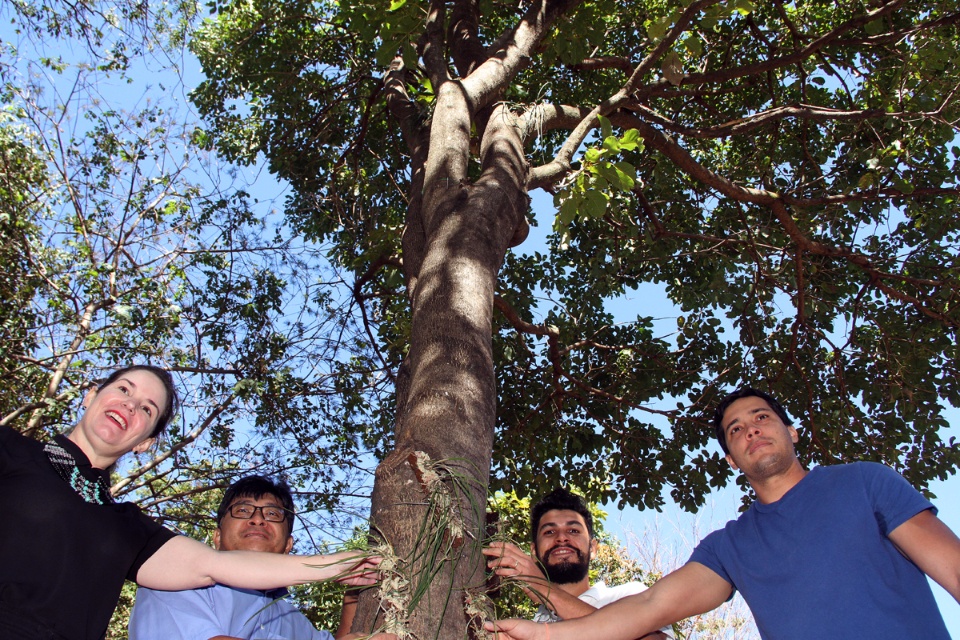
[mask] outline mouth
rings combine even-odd
[[[763,447],[767,446],[771,444],[771,442],[766,440],[759,440],[748,448],[748,453],[751,454],[755,452],[759,449]]]
[[[114,411],[105,411],[105,416],[116,424],[123,431],[127,430],[128,424],[126,419],[120,414]]]
[[[560,560],[567,561],[572,557],[579,560],[580,554],[579,550],[572,547],[564,546],[556,547],[548,553],[548,558],[559,558]]]
[[[243,537],[246,538],[258,537],[259,538],[267,539],[268,537],[265,532],[259,531],[251,531],[244,534]]]

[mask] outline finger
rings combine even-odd
[[[491,542],[490,545],[482,549],[482,553],[485,555],[495,556],[498,555],[502,555],[506,548],[506,543],[500,542]]]

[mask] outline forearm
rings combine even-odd
[[[545,585],[542,591],[537,591],[544,597],[536,598],[528,593],[534,601],[539,601],[554,613],[562,620],[579,618],[593,613],[597,608],[573,595],[554,585]]]
[[[637,602],[638,595],[622,599],[595,611],[589,615],[555,623],[543,624],[538,624],[523,620],[509,620],[488,623],[487,629],[491,631],[499,631],[498,640],[581,640],[585,638],[604,638],[604,640],[634,640],[659,628],[656,624]]]
[[[358,562],[356,552],[343,552],[326,556],[295,556],[262,552],[239,551],[221,552],[183,536],[178,536],[161,547],[139,570],[136,580],[140,585],[160,590],[180,590],[197,588],[219,583],[240,588],[263,589],[282,588],[294,584],[326,580],[339,577]]]
[[[355,553],[340,553],[328,555],[303,556],[247,551],[219,551],[209,562],[209,572],[213,582],[240,588],[269,589],[286,587],[291,585],[335,579],[346,574],[357,562]]]
[[[644,593],[622,599],[598,609],[582,601],[588,610],[576,616],[571,613],[584,610],[574,607],[564,609],[569,614],[565,617],[558,606],[557,615],[564,621],[560,623],[551,623],[550,640],[581,640],[586,637],[595,637],[607,640],[634,640],[652,632],[656,632],[665,623],[660,621]]]
[[[607,640],[634,640],[684,618],[711,610],[722,603],[731,594],[731,585],[705,566],[692,562],[660,580],[647,590],[614,602],[586,616],[550,624],[549,640],[581,640],[585,638],[603,638]],[[543,626],[520,620],[504,620],[500,640],[547,640],[547,633]],[[488,629],[493,630],[495,625],[490,623]]]

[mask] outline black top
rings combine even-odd
[[[0,636],[4,636],[4,629],[37,629],[31,636],[82,640],[103,638],[125,579],[134,580],[141,565],[175,534],[146,516],[133,503],[93,504],[84,501],[56,471],[43,450],[44,444],[26,437],[7,427],[0,427],[0,602]],[[56,436],[57,443],[75,458],[80,474],[94,482],[107,473],[92,467],[83,452],[64,436]]]

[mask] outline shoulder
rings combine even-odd
[[[875,462],[860,461],[851,463],[814,468],[825,482],[844,482],[861,485],[866,494],[873,494],[893,491],[919,494],[913,486],[899,473],[887,465]]]
[[[8,426],[0,426],[0,441],[3,445],[4,449],[8,447],[16,447],[20,446],[42,448],[43,444],[36,440],[26,436],[14,429]]]
[[[5,466],[10,465],[32,464],[37,460],[45,458],[43,450],[45,443],[24,435],[18,431],[8,426],[0,426],[0,458]]]

